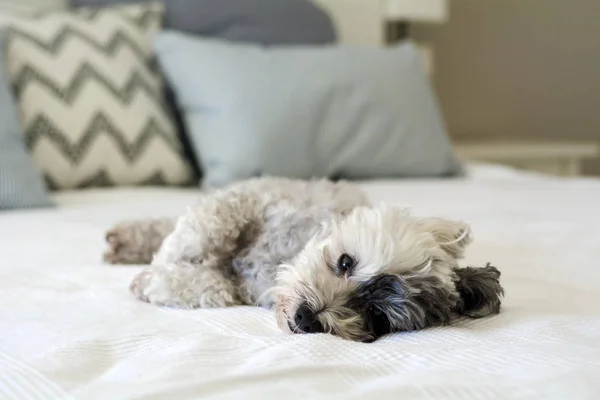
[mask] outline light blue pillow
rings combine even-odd
[[[46,189],[45,183],[26,147],[20,125],[16,106],[5,66],[5,33],[0,30],[0,158],[0,210],[49,207],[53,205]]]
[[[155,46],[159,60],[175,92],[178,105],[181,109],[194,150],[201,164],[207,185],[217,187],[239,180],[259,175],[274,175],[295,178],[330,177],[353,179],[440,176],[454,175],[462,170],[455,156],[434,96],[415,46],[410,41],[390,48],[373,48],[330,45],[264,46],[190,36],[180,32],[167,31],[156,37]]]

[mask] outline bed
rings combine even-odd
[[[359,182],[375,201],[387,201],[411,207],[415,213],[463,219],[471,223],[476,239],[467,252],[466,264],[481,265],[491,260],[501,271],[506,297],[501,314],[480,320],[458,320],[450,326],[388,336],[372,344],[354,343],[327,335],[287,335],[280,332],[270,311],[251,307],[189,311],[161,308],[135,300],[126,288],[141,267],[109,266],[101,263],[104,230],[120,219],[162,215],[175,216],[197,197],[197,191],[165,188],[99,189],[55,194],[59,209],[20,211],[0,214],[1,259],[0,284],[0,399],[274,399],[351,399],[596,399],[600,397],[600,267],[600,212],[600,180],[582,178],[565,179],[522,172],[499,166],[469,164],[465,178]]]
[[[468,248],[465,264],[480,266],[490,261],[501,270],[506,296],[500,315],[479,320],[459,319],[449,326],[387,336],[371,344],[350,342],[328,335],[286,335],[278,329],[271,311],[252,307],[187,311],[153,306],[137,300],[128,292],[128,284],[143,266],[110,266],[102,263],[105,231],[119,220],[159,216],[177,216],[200,195],[197,189],[177,189],[166,187],[111,188],[53,192],[56,208],[23,209],[0,213],[0,399],[156,400],[161,399],[456,399],[600,399],[600,269],[597,264],[600,257],[600,180],[589,178],[561,178],[522,172],[502,166],[470,163],[463,177],[389,180],[376,179],[358,182],[374,201],[386,201],[410,207],[417,214],[461,219],[471,223],[476,241]],[[445,0],[318,0],[332,15],[343,43],[380,46],[386,42],[384,27],[390,22],[443,22],[447,16]],[[37,0],[28,3],[65,6],[66,1]],[[78,3],[100,3],[106,1],[82,0]]]

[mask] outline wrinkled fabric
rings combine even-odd
[[[468,177],[449,180],[372,181],[360,183],[375,200],[392,201],[414,208],[414,213],[462,219],[471,223],[475,240],[467,252],[465,264],[482,265],[490,261],[502,271],[501,281],[507,292],[500,315],[477,320],[459,320],[450,326],[391,335],[371,344],[355,343],[327,335],[285,335],[278,330],[271,311],[249,307],[189,311],[161,308],[135,300],[126,288],[140,268],[102,265],[103,232],[117,220],[150,216],[177,216],[198,196],[198,191],[154,188],[94,190],[56,194],[57,210],[26,210],[0,214],[0,399],[309,399],[600,399],[600,206],[600,181],[593,179],[561,179],[521,173],[495,166],[469,166]]]

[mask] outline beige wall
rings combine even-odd
[[[467,137],[486,138],[510,138],[519,137],[536,138],[600,140],[600,0],[450,0],[450,19],[447,25],[440,27],[413,27],[412,36],[418,40],[432,40],[436,53],[436,74],[434,78],[446,120],[453,136],[458,139]],[[586,172],[600,174],[600,162],[592,162],[586,165]]]

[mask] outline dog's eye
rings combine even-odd
[[[339,258],[337,263],[337,267],[340,272],[345,273],[349,271],[354,267],[356,263],[354,259],[349,255],[344,253]]]

